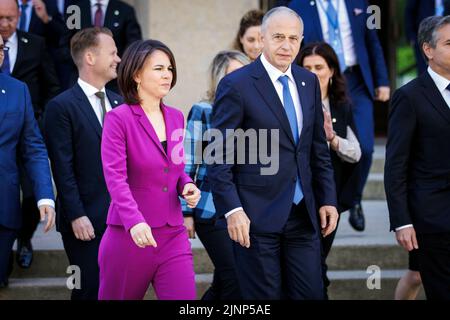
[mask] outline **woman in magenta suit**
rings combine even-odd
[[[172,52],[161,42],[154,40],[134,42],[125,52],[119,68],[118,83],[126,103],[107,113],[102,136],[101,152],[105,178],[111,198],[107,221],[108,226],[100,246],[99,254],[100,280],[99,299],[142,299],[151,283],[158,299],[190,300],[196,298],[194,273],[192,253],[186,230],[184,226],[179,197],[183,196],[191,207],[195,207],[200,197],[200,192],[184,172],[184,157],[182,145],[184,120],[181,112],[162,103],[162,99],[176,83],[176,66]]]

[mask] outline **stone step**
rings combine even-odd
[[[375,158],[375,156],[372,160],[372,164],[371,166],[370,173],[383,173],[384,171],[385,160],[384,157],[380,158]]]
[[[386,196],[384,186],[384,180],[383,173],[370,173],[366,184],[364,189],[363,196],[363,200],[386,200]]]
[[[349,271],[330,271],[329,276],[331,283],[329,290],[329,297],[333,300],[393,300],[395,288],[399,279],[406,270],[389,270],[381,271],[380,285],[379,288],[369,289],[367,284],[369,275],[365,270],[353,270]],[[11,279],[9,287],[5,289],[0,289],[0,300],[66,300],[70,298],[70,291],[66,286],[66,278],[33,278],[31,279]],[[212,280],[212,274],[201,274],[196,276],[197,290],[197,296],[199,300],[203,294],[208,288]],[[150,287],[144,299],[155,299],[154,291]],[[417,298],[424,299],[423,289]]]
[[[372,245],[368,246],[334,246],[327,261],[330,270],[342,270],[365,269],[369,266],[376,265],[383,269],[391,269],[406,268],[408,259],[407,254],[403,249],[396,245],[387,245],[383,246]],[[46,278],[65,277],[72,273],[66,273],[69,263],[64,250],[36,250],[33,263],[30,269],[23,269],[15,265],[11,278]],[[213,273],[214,267],[204,248],[193,248],[195,270],[196,274]]]

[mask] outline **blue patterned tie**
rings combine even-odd
[[[298,144],[299,140],[299,134],[297,118],[294,103],[290,92],[289,85],[289,77],[285,75],[284,76],[280,76],[278,80],[282,83],[283,87],[283,104],[288,118],[295,143]],[[303,194],[302,189],[300,183],[300,176],[297,177],[294,196],[293,201],[297,205],[303,198]]]
[[[23,3],[20,5],[21,11],[20,22],[19,29],[25,32],[29,31],[27,30],[26,29],[26,25],[27,19],[26,10],[28,6],[28,1],[27,3]]]
[[[3,63],[1,67],[1,71],[6,74],[9,75],[10,75],[10,63],[9,54],[8,50],[4,50],[3,52],[4,54],[4,58]],[[6,38],[5,40],[4,38],[4,44],[6,47],[7,42]]]
[[[326,11],[328,23],[328,28],[329,42],[335,51],[338,57],[339,63],[342,71],[346,70],[346,66],[344,56],[342,41],[340,35],[339,23],[338,18],[338,14],[336,10],[333,5],[331,0],[328,0],[328,3]]]

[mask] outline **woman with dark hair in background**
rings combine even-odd
[[[250,10],[243,16],[240,22],[240,26],[233,45],[233,49],[243,52],[252,61],[256,60],[257,57],[261,54],[262,50],[261,32],[261,28],[262,20],[265,13],[260,10]]]
[[[100,282],[99,299],[114,300],[142,299],[151,283],[158,299],[169,300],[191,300],[196,299],[195,277],[191,247],[183,220],[179,196],[183,197],[190,208],[195,207],[200,197],[200,192],[191,179],[184,171],[183,137],[184,117],[180,111],[164,104],[162,100],[176,83],[177,74],[175,61],[172,53],[167,46],[157,40],[135,41],[125,51],[119,68],[118,83],[125,103],[106,114],[102,136],[101,151],[105,179],[111,199],[107,220],[108,227],[101,241],[99,252]]]
[[[239,287],[235,271],[235,264],[231,240],[226,227],[224,223],[216,223],[215,214],[215,209],[209,184],[206,174],[206,164],[203,158],[200,164],[195,160],[199,158],[198,152],[203,152],[205,146],[202,138],[207,130],[210,129],[210,119],[217,86],[220,80],[227,74],[249,63],[249,59],[243,53],[236,51],[221,51],[215,56],[210,67],[209,86],[206,99],[193,105],[188,116],[185,141],[186,159],[185,172],[194,180],[201,191],[201,199],[196,208],[189,208],[184,201],[182,202],[185,225],[189,233],[190,238],[194,238],[196,232],[205,248],[215,267],[213,281],[210,288],[205,293],[201,300],[236,300],[241,299]]]
[[[321,95],[324,111],[324,127],[327,140],[329,144],[335,179],[338,204],[338,212],[341,213],[349,209],[353,204],[354,195],[357,191],[357,180],[359,172],[357,163],[361,157],[361,149],[356,134],[356,129],[353,121],[352,108],[347,95],[345,80],[340,70],[338,59],[332,47],[324,42],[319,43],[312,43],[304,47],[299,54],[298,61],[299,65],[316,74],[320,83]],[[326,294],[330,282],[326,274],[327,270],[326,259],[331,248],[337,229],[327,237],[322,239],[323,249],[322,260],[324,285]]]

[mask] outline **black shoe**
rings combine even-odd
[[[365,220],[363,210],[361,204],[356,204],[354,207],[349,210],[349,222],[352,227],[357,231],[364,231],[365,227]]]
[[[2,289],[8,287],[8,281],[7,279],[3,281],[0,281],[0,289]]]
[[[32,247],[31,242],[30,240],[26,241],[21,241],[23,240],[18,239],[18,243],[16,257],[18,265],[23,268],[28,268],[31,266],[33,258],[33,251]]]

